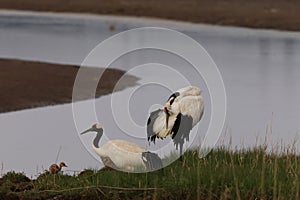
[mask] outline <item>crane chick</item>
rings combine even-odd
[[[56,164],[52,164],[49,168],[49,172],[52,174],[56,174],[61,171],[62,167],[67,167],[67,165],[63,162],[62,161],[59,165],[59,166]]]

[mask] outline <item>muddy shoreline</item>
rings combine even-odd
[[[74,82],[80,66],[73,65],[53,64],[49,63],[28,61],[5,59],[0,59],[0,90],[1,94],[0,103],[0,112],[6,112],[19,110],[29,108],[40,107],[59,104],[68,103],[72,102],[72,95]],[[108,94],[114,91],[118,91],[137,84],[138,78],[130,75],[124,75],[125,71],[114,69],[95,68],[91,67],[85,67],[83,71],[83,78],[81,79],[80,96],[77,96],[76,101],[98,97],[102,95]],[[116,86],[117,81],[123,76],[122,80],[122,84]],[[93,90],[92,92],[93,85],[97,85],[96,95]],[[98,82],[98,75],[103,73],[99,82]]]
[[[0,9],[26,10],[37,11],[65,12],[118,15],[151,17],[209,24],[237,26],[257,28],[262,28],[295,31],[300,31],[300,1],[296,0],[290,0],[286,1],[278,0],[266,0],[262,1],[256,0],[249,1],[245,0],[226,0],[222,1],[216,0],[188,0],[184,1],[178,0],[151,1],[143,0],[106,0],[102,1],[92,0],[80,0],[64,1],[63,3],[59,0],[45,0],[41,1],[31,0],[0,0]]]

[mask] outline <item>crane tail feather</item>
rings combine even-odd
[[[142,155],[142,159],[147,169],[148,170],[152,171],[155,170],[162,168],[163,166],[162,162],[159,156],[157,154],[147,151],[149,152],[143,152]]]

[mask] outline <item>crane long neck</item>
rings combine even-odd
[[[99,142],[103,134],[103,129],[99,129],[97,132],[96,136],[93,141],[93,145],[97,148],[99,148]]]

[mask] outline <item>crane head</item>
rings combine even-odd
[[[61,162],[60,165],[60,167],[67,167],[67,165],[63,162]]]
[[[82,135],[88,132],[95,131],[93,132],[98,132],[103,129],[101,125],[97,123],[95,124],[90,128],[86,130],[79,134],[81,134]]]

